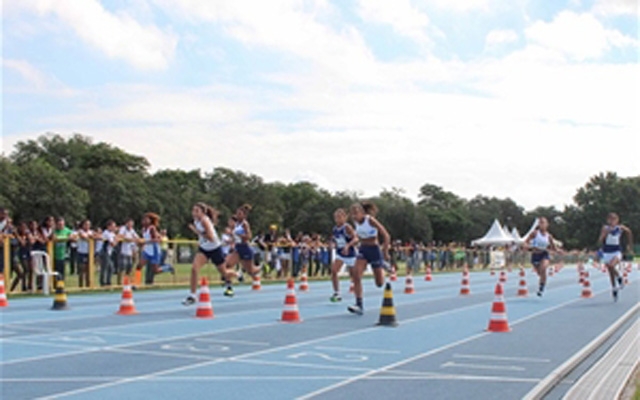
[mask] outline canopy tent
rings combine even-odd
[[[511,231],[511,235],[517,243],[520,243],[524,240],[520,235],[518,230],[515,226]]]
[[[472,241],[472,246],[500,246],[512,244],[516,242],[516,241],[510,234],[506,233],[497,219],[496,219],[486,234],[482,238]]]
[[[526,241],[529,236],[537,229],[539,222],[538,218],[535,218],[530,229],[529,230],[523,237],[522,235],[521,242],[522,242]]]

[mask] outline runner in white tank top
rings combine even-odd
[[[226,285],[226,289],[224,293],[227,296],[233,296],[233,290],[231,281],[235,276],[235,272],[227,267],[222,249],[222,244],[216,231],[215,226],[218,216],[218,211],[204,203],[196,203],[192,209],[192,215],[195,222],[190,227],[198,237],[199,248],[192,265],[190,284],[190,293],[182,303],[187,306],[196,303],[196,293],[200,269],[210,260],[217,268]]]

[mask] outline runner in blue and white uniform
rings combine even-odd
[[[627,227],[619,223],[619,216],[615,213],[610,213],[607,217],[607,225],[603,226],[600,233],[599,242],[602,246],[602,255],[601,260],[605,265],[608,270],[612,287],[612,294],[615,302],[617,302],[619,290],[623,288],[624,284],[617,267],[623,259],[623,252],[621,240],[623,232],[627,237],[628,251],[632,253],[632,247],[633,239],[631,230]]]
[[[219,212],[212,207],[204,203],[199,202],[194,205],[192,209],[192,216],[194,221],[190,228],[198,237],[198,250],[192,264],[190,284],[190,292],[183,302],[183,305],[188,306],[196,303],[196,293],[200,269],[210,260],[215,265],[226,285],[225,296],[233,296],[233,290],[231,281],[235,275],[234,271],[228,269],[225,261],[225,257],[222,248],[223,244],[218,235],[215,228],[218,218]]]
[[[231,252],[226,259],[226,264],[230,266],[236,266],[239,262],[243,270],[251,276],[256,276],[261,272],[261,268],[254,266],[254,253],[250,243],[252,239],[252,234],[250,226],[247,220],[249,214],[251,210],[251,206],[246,203],[236,210],[235,216],[236,222],[232,230],[232,234],[234,241],[234,246]],[[232,289],[230,295],[234,295]]]
[[[358,239],[352,226],[347,223],[347,212],[341,208],[334,212],[334,218],[336,226],[332,230],[332,238],[335,245],[335,259],[332,265],[331,272],[331,276],[334,292],[333,296],[330,298],[331,302],[338,302],[342,301],[340,294],[340,283],[338,275],[344,265],[346,265],[350,275],[353,275],[353,268],[356,262],[356,251],[355,247],[358,241]]]
[[[531,262],[535,270],[539,276],[539,289],[537,294],[540,298],[542,296],[546,285],[547,274],[547,270],[550,264],[550,257],[549,250],[557,251],[553,237],[548,231],[549,222],[545,217],[538,217],[538,227],[525,239],[525,246],[532,250]]]
[[[382,287],[384,283],[384,269],[388,264],[389,258],[390,236],[386,229],[374,216],[377,211],[377,207],[373,203],[367,202],[353,204],[350,209],[351,217],[355,225],[355,231],[360,243],[357,259],[354,269],[353,274],[354,291],[356,300],[356,304],[348,308],[349,312],[359,315],[363,315],[363,299],[362,276],[369,263],[374,271],[375,282],[378,287]],[[383,238],[383,244],[382,249],[379,243],[378,238],[381,234]]]

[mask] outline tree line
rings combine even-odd
[[[11,210],[14,220],[38,220],[50,215],[63,216],[69,221],[79,221],[86,218],[99,225],[110,219],[122,221],[129,217],[137,218],[149,210],[162,216],[162,225],[172,237],[189,237],[189,211],[192,204],[201,200],[213,205],[226,217],[240,204],[250,203],[253,207],[251,222],[256,233],[273,223],[296,232],[328,234],[333,224],[332,214],[335,209],[348,206],[359,199],[356,192],[330,192],[309,182],[290,183],[266,182],[259,176],[220,167],[207,171],[166,169],[151,174],[149,160],[103,142],[96,143],[89,137],[78,134],[67,137],[55,134],[46,134],[34,139],[18,142],[10,154],[0,156],[0,205]],[[621,177],[612,171],[594,176],[582,187],[577,189],[572,204],[562,209],[543,206],[527,211],[510,198],[503,199],[478,195],[471,199],[465,199],[441,187],[427,183],[420,188],[417,203],[410,199],[403,190],[395,188],[385,190],[372,199],[380,209],[379,218],[388,228],[393,238],[404,241],[410,240],[467,243],[482,236],[495,217],[524,234],[536,216],[546,216],[551,223],[551,232],[569,248],[593,248],[600,228],[608,212],[616,211],[633,231],[640,232],[640,176]]]

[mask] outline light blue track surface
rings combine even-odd
[[[528,270],[529,298],[515,298],[519,278],[514,271],[506,284],[507,308],[512,333],[486,333],[496,278],[485,272],[471,274],[471,296],[459,297],[460,274],[436,275],[432,283],[416,277],[416,294],[403,294],[404,281],[395,283],[395,303],[400,324],[398,328],[376,327],[382,292],[367,281],[365,298],[367,313],[362,318],[347,314],[345,309],[351,300],[347,293],[344,304],[329,304],[331,290],[329,282],[312,283],[310,292],[297,294],[303,323],[286,325],[279,322],[285,291],[281,285],[265,286],[261,292],[252,292],[249,287],[238,288],[234,299],[223,298],[217,288],[212,288],[215,320],[195,320],[194,309],[180,306],[184,291],[135,293],[137,316],[116,316],[120,295],[69,296],[70,311],[49,312],[50,298],[10,299],[10,307],[0,311],[0,390],[3,399],[62,398],[89,399],[170,399],[215,397],[225,399],[359,398],[384,399],[400,395],[406,398],[521,398],[549,373],[572,356],[638,303],[640,295],[637,270],[631,276],[631,285],[624,290],[618,303],[612,302],[607,275],[592,270],[593,299],[581,299],[575,268],[565,268],[550,280],[544,298],[535,297],[536,280]]]

